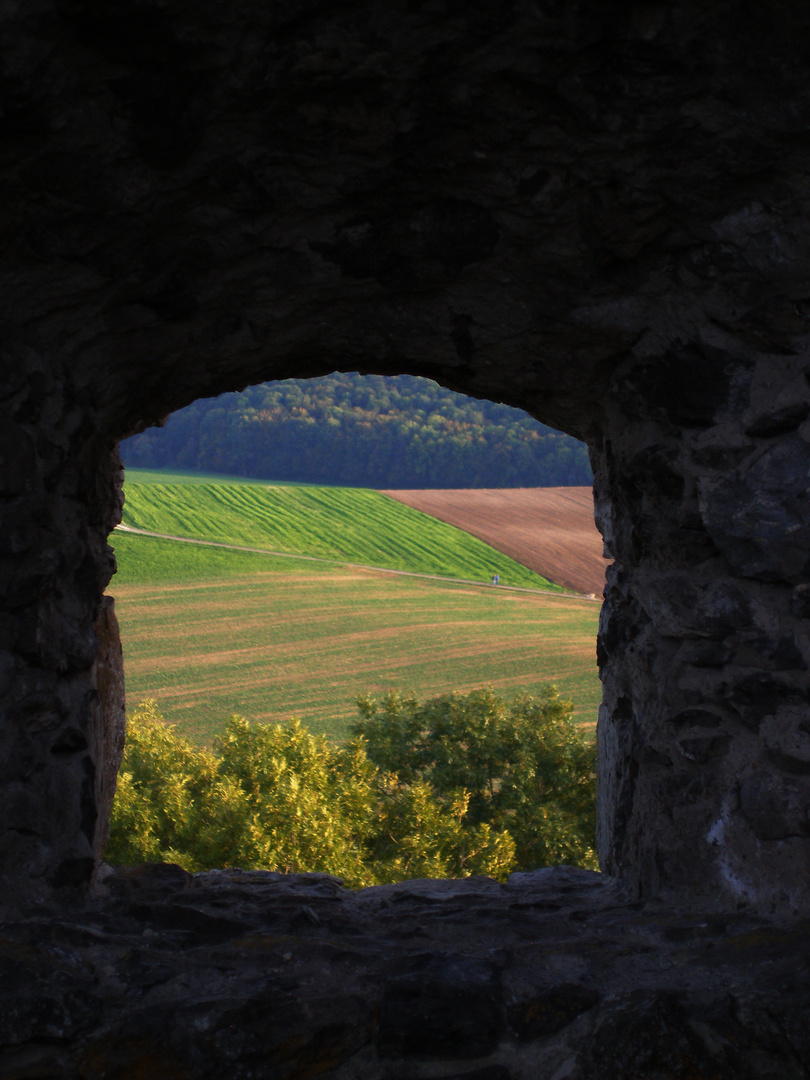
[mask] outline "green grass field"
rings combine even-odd
[[[509,696],[554,680],[575,703],[579,720],[593,723],[600,695],[593,652],[599,608],[593,602],[550,594],[514,592],[356,570],[303,567],[298,562],[116,533],[114,540],[121,570],[113,585],[124,645],[129,708],[148,696],[157,698],[165,717],[198,743],[209,743],[231,712],[257,720],[278,721],[297,714],[312,729],[340,739],[355,716],[354,700],[362,692],[379,694],[391,689],[412,690],[422,697],[489,684]]]
[[[115,532],[111,538],[120,568],[109,589],[115,597],[124,646],[129,711],[146,697],[156,697],[167,720],[198,744],[208,744],[234,711],[257,721],[283,721],[296,714],[313,730],[341,740],[356,716],[355,699],[363,692],[414,691],[421,698],[490,684],[507,697],[553,680],[574,703],[579,721],[592,726],[600,697],[594,647],[599,608],[593,602],[544,589],[528,592],[420,578]],[[261,488],[231,485],[186,485],[187,497],[165,506],[175,487],[127,481],[127,520],[132,526],[192,536],[197,528],[209,538],[251,546],[304,544],[303,505],[313,521],[319,504],[334,517],[348,502],[318,501],[324,492],[350,492],[371,509],[361,526],[343,525],[340,541],[354,563],[370,558],[375,504],[400,505],[359,489],[286,489],[317,495],[315,503],[294,499],[286,528],[273,528],[272,510]],[[435,537],[429,517],[405,508],[412,535],[393,544],[407,569],[439,573],[434,563],[419,563],[420,544],[427,552],[429,543],[412,522],[427,522],[427,537]],[[472,578],[477,548],[492,550],[470,537],[471,545],[450,540],[438,563],[446,573]],[[322,544],[329,543],[328,531],[321,520]],[[461,532],[437,522],[443,534]],[[508,561],[498,559],[502,582]],[[490,569],[478,576],[489,582]]]
[[[287,481],[279,481],[271,479],[253,479],[225,474],[221,474],[175,470],[146,469],[127,467],[126,472],[126,480],[128,484],[139,483],[181,483],[195,485],[211,483],[235,483],[247,485],[276,486],[296,486]]]
[[[557,586],[465,532],[375,492],[366,489],[224,483],[150,483],[127,475],[124,523],[132,527],[182,537],[197,538],[393,569],[486,581],[498,572],[501,583],[562,591]]]

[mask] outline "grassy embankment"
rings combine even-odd
[[[132,527],[178,536],[262,548],[269,550],[406,571],[486,581],[497,571],[503,584],[560,590],[537,574],[462,531],[368,489],[303,486],[277,486],[231,483],[145,483],[128,481],[123,523]]]
[[[541,587],[532,593],[393,575],[341,566],[116,533],[113,539],[120,570],[111,585],[122,627],[130,708],[146,697],[157,697],[164,715],[188,737],[207,744],[233,711],[264,722],[299,715],[310,728],[340,740],[355,717],[354,698],[364,691],[413,690],[422,698],[455,689],[464,691],[489,683],[506,696],[553,680],[575,701],[581,721],[593,722],[600,693],[593,660],[597,605],[553,591],[539,577],[466,534],[372,492],[365,490],[224,484],[152,484],[128,473],[125,523],[153,531],[360,563],[488,581],[496,569],[504,582]]]

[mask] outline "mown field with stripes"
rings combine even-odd
[[[505,696],[534,691],[551,680],[574,702],[578,720],[592,727],[600,695],[595,663],[595,639],[599,605],[567,594],[472,536],[375,493],[362,490],[209,483],[158,482],[128,474],[124,522],[132,528],[206,541],[198,544],[117,531],[112,538],[120,568],[111,585],[122,629],[129,707],[154,696],[167,720],[199,744],[209,744],[228,716],[236,712],[258,721],[283,721],[296,714],[312,729],[342,740],[355,716],[357,695],[413,690],[420,698],[490,684]],[[445,579],[398,575],[384,570],[443,575]],[[408,517],[399,527],[383,503]],[[214,546],[210,543],[262,548],[261,552]],[[493,572],[500,573],[501,586],[490,585]]]

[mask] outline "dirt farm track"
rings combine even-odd
[[[580,593],[602,595],[607,561],[602,555],[602,541],[594,523],[592,491],[590,487],[559,487],[555,488],[390,490],[382,493],[407,505],[463,529],[554,582]]]

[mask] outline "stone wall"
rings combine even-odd
[[[108,874],[95,901],[53,917],[41,912],[0,930],[0,1075],[11,1080],[152,1080],[291,1080],[319,1075],[349,1080],[804,1080],[810,1070],[806,931],[779,931],[751,913],[679,913],[653,902],[624,903],[601,874],[562,867],[514,875],[504,887],[486,878],[409,882],[351,893],[328,876],[214,871],[192,877],[176,866],[150,866]]]
[[[4,608],[0,631],[0,682],[2,758],[0,871],[3,882],[2,904],[49,895],[49,891],[87,886],[107,833],[106,821],[123,744],[123,676],[117,627],[111,601],[101,598],[115,565],[106,537],[121,514],[120,464],[113,440],[94,429],[95,416],[76,401],[68,378],[62,381],[35,359],[19,353],[8,356],[2,374],[1,457],[2,516],[0,578]]]
[[[515,2],[315,4],[204,0],[11,0],[0,12],[3,290],[0,296],[1,720],[0,848],[6,905],[84,887],[92,877],[116,768],[123,700],[114,620],[102,596],[114,566],[106,538],[121,510],[116,441],[197,397],[267,378],[340,369],[428,375],[453,388],[523,406],[539,418],[588,439],[594,458],[598,516],[613,558],[599,642],[606,698],[600,719],[600,848],[605,868],[636,894],[793,917],[808,911],[807,584],[807,344],[810,321],[807,137],[810,121],[810,11],[799,1],[649,3]]]
[[[607,550],[616,560],[609,570],[599,636],[599,658],[605,695],[599,718],[600,777],[599,855],[606,872],[632,877],[639,895],[711,896],[718,907],[798,914],[807,911],[810,786],[810,699],[807,581],[810,564],[810,393],[805,357],[755,359],[686,349],[668,365],[642,365],[616,372],[611,412],[613,421],[596,453],[596,506]],[[707,378],[707,353],[717,365],[714,382]]]

